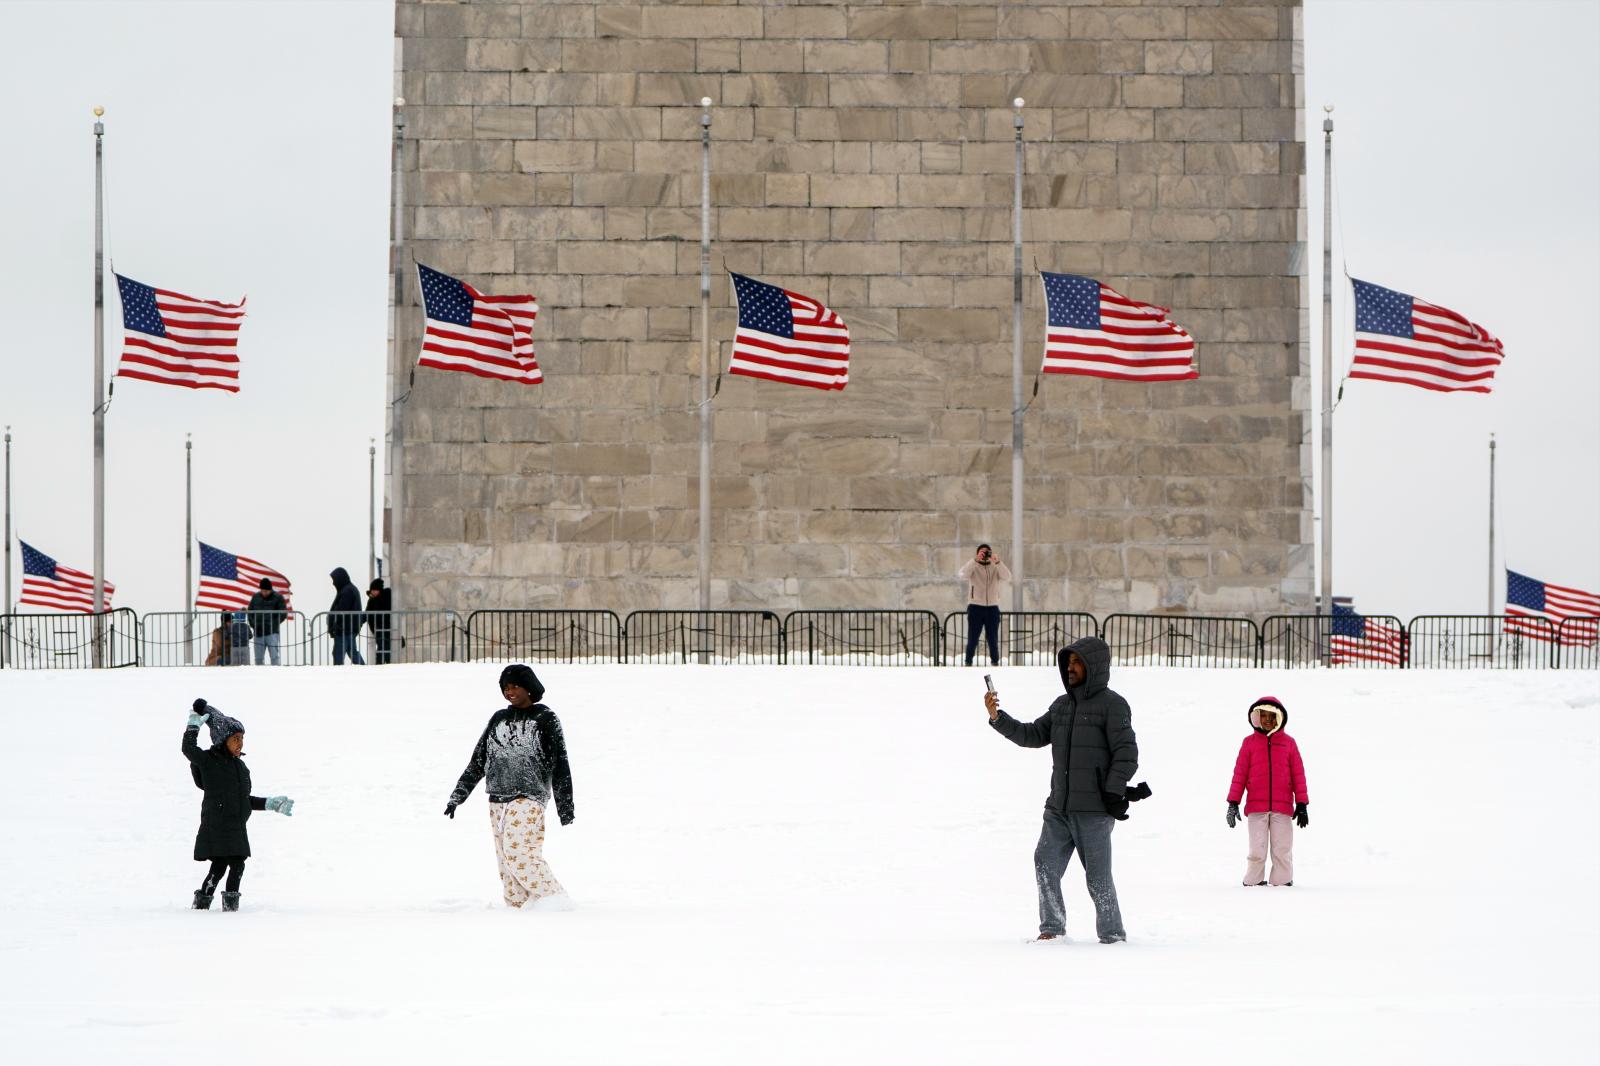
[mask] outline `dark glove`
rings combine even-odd
[[[1303,802],[1296,804],[1294,815],[1295,821],[1297,826],[1302,829],[1307,827],[1309,823],[1307,804]]]
[[[576,817],[572,814],[565,814],[560,816],[560,824],[564,826],[570,826],[574,821]]]
[[[1108,814],[1117,820],[1127,820],[1128,814],[1129,801],[1121,794],[1103,793],[1102,797]]]
[[[458,803],[454,801],[448,802],[444,812],[445,815],[453,820]]]
[[[1148,798],[1152,795],[1152,791],[1146,782],[1141,782],[1134,786],[1127,786],[1124,790],[1124,798],[1130,803],[1139,801]]]
[[[1226,816],[1227,824],[1230,829],[1235,827],[1240,817],[1240,811],[1238,803],[1228,803]]]

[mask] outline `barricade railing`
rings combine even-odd
[[[1261,666],[1269,668],[1302,668],[1323,665],[1362,668],[1403,668],[1407,665],[1409,639],[1406,627],[1398,617],[1381,615],[1343,616],[1315,615],[1269,616],[1261,624]]]
[[[1008,665],[1055,665],[1058,651],[1081,637],[1100,635],[1100,625],[1092,615],[1081,612],[1003,612],[1000,616],[997,639],[1002,661]],[[952,612],[944,618],[944,661],[952,666],[964,664],[969,629],[967,612]],[[975,663],[988,663],[988,648],[981,631],[972,657]]]
[[[624,661],[631,663],[713,663],[775,664],[784,662],[784,636],[782,623],[777,614],[770,611],[698,611],[643,610],[630,613],[624,621]]]
[[[139,664],[145,667],[248,665],[259,659],[266,665],[309,665],[310,657],[308,617],[301,612],[247,612],[242,632],[228,611],[198,610],[187,612],[150,612],[140,619]],[[242,646],[235,643],[237,637],[245,639]]]
[[[139,621],[133,610],[124,608],[95,614],[76,613],[0,614],[0,641],[4,642],[4,666],[9,669],[74,669],[113,668],[138,665]]]
[[[1201,616],[1112,614],[1104,620],[1101,635],[1110,648],[1114,664],[1125,666],[1255,667],[1260,663],[1260,630],[1251,619]]]
[[[351,642],[364,664],[455,662],[462,659],[465,653],[466,629],[459,616],[452,610],[408,610],[389,612],[321,612],[310,623],[308,661],[312,666],[356,662],[350,654]],[[345,638],[342,646],[336,645],[336,636]]]
[[[620,617],[610,610],[479,610],[471,613],[466,620],[466,657],[469,661],[494,662],[624,662],[623,626]]]
[[[1564,619],[1557,627],[1557,665],[1564,669],[1600,669],[1600,617],[1589,616]]]
[[[939,619],[933,612],[918,610],[823,610],[792,612],[783,619],[782,632],[788,664],[828,664],[922,666],[939,665],[943,640]]]
[[[1425,616],[1414,617],[1407,626],[1410,639],[1410,663],[1411,668],[1487,669],[1549,668],[1557,665],[1557,630],[1555,624],[1545,619],[1516,616]]]

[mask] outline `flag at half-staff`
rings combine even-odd
[[[1495,372],[1503,358],[1503,344],[1483,328],[1458,313],[1407,294],[1351,278],[1355,299],[1355,356],[1349,377],[1401,383],[1435,391],[1490,392]]]
[[[94,575],[58,564],[55,559],[19,540],[23,558],[23,581],[19,603],[78,613],[94,613]],[[114,585],[109,581],[104,581],[104,608],[110,611]]]
[[[271,567],[244,556],[227,552],[200,541],[200,581],[194,604],[195,608],[214,608],[224,610],[244,610],[258,591],[262,580],[271,581],[272,589],[284,597],[287,606],[293,595],[289,579]]]
[[[1194,363],[1196,347],[1192,337],[1168,317],[1168,309],[1133,300],[1091,277],[1041,271],[1047,306],[1047,331],[1042,373],[1073,374],[1128,381],[1164,381],[1194,379],[1200,375]]]
[[[1507,569],[1505,631],[1544,641],[1558,641],[1564,645],[1592,646],[1600,639],[1600,595],[1570,587],[1553,585]]]
[[[815,299],[730,272],[738,304],[738,324],[728,373],[829,390],[842,390],[848,382],[849,331],[840,316]]]
[[[237,350],[240,329],[245,313],[243,300],[234,304],[196,298],[144,284],[118,274],[116,278],[123,313],[124,341],[116,376],[198,389],[216,389],[239,392],[239,360]]]
[[[425,328],[418,365],[531,385],[542,383],[543,377],[535,356],[531,329],[540,309],[533,294],[488,296],[469,284],[418,263],[418,281],[424,304]]]
[[[1364,660],[1382,662],[1392,665],[1402,665],[1406,659],[1405,632],[1401,626],[1357,613],[1354,608],[1335,602],[1332,606],[1330,633],[1330,659],[1335,664]]]

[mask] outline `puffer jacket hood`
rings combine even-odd
[[[1287,710],[1280,700],[1273,696],[1263,696],[1252,702],[1247,717],[1248,723],[1255,732],[1267,735],[1272,735],[1286,729],[1287,723]],[[1260,724],[1258,709],[1264,707],[1271,708],[1277,710],[1277,722],[1273,729],[1264,729]]]
[[[1064,688],[1069,692],[1074,692],[1069,682],[1067,665],[1069,653],[1075,653],[1085,664],[1085,681],[1076,694],[1080,699],[1090,699],[1109,688],[1110,654],[1108,645],[1098,637],[1089,636],[1081,638],[1065,648],[1058,650],[1058,667]]]

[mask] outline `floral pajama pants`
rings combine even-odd
[[[529,901],[564,894],[565,891],[542,856],[545,821],[545,809],[529,798],[520,797],[505,803],[491,802],[488,806],[506,905],[519,908]]]

